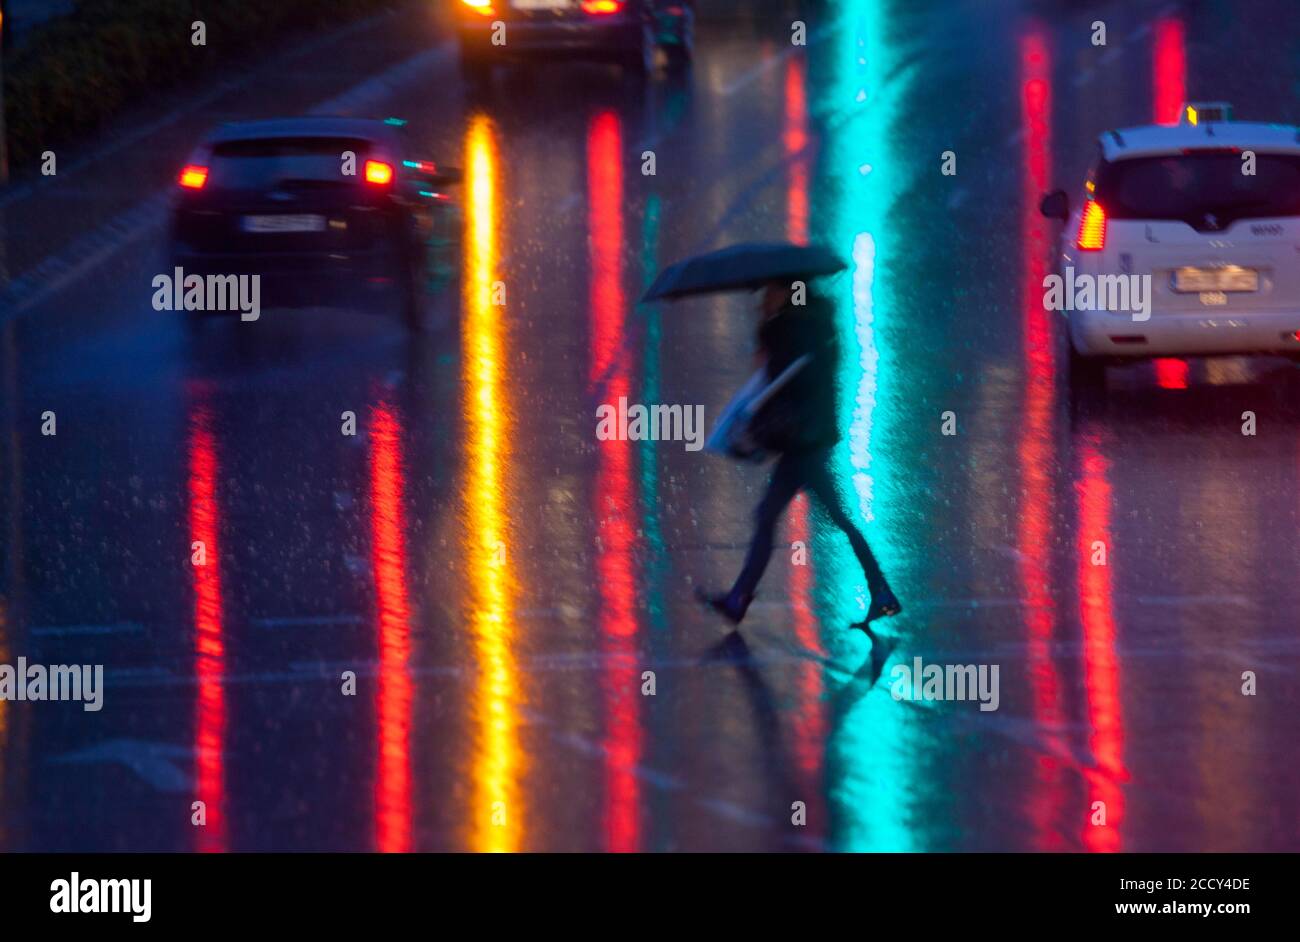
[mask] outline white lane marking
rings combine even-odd
[[[607,759],[611,758],[611,752],[604,744],[588,738],[578,733],[552,729],[551,740],[588,756],[598,756]],[[681,779],[673,775],[659,771],[639,763],[629,763],[626,768],[637,779],[645,781],[662,790],[681,791],[685,786]],[[543,717],[535,715],[529,715],[524,711],[532,725],[551,727],[550,722]]]
[[[168,793],[186,792],[192,789],[192,777],[177,764],[178,759],[190,764],[196,754],[196,749],[166,743],[127,739],[118,739],[101,743],[91,747],[57,756],[50,761],[56,764],[90,764],[107,763],[124,765],[157,791]]]
[[[60,293],[75,281],[101,265],[114,255],[163,223],[169,194],[158,193],[114,217],[109,221],[77,239],[65,250],[48,256],[20,277],[11,281],[0,295],[1,324],[13,319]]]
[[[366,80],[346,91],[313,107],[308,113],[315,115],[351,114],[356,112],[369,110],[371,106],[415,79],[420,73],[440,65],[452,56],[456,47],[455,40],[446,40],[434,48],[418,54]]]
[[[764,814],[748,809],[728,799],[698,795],[699,788],[692,787],[693,803],[726,820],[752,828],[768,830],[775,826],[776,820]],[[576,732],[557,729],[546,716],[524,709],[521,713],[530,724],[550,729],[551,739],[558,744],[568,747],[585,756],[617,760],[618,754],[610,751],[605,744]],[[629,762],[624,766],[625,770],[636,778],[662,791],[683,792],[689,785],[679,777],[636,762]]]
[[[339,660],[293,661],[281,667],[259,671],[223,674],[221,681],[223,686],[334,681],[342,671],[353,671],[360,677],[377,677],[383,669],[377,660],[359,657]],[[521,672],[529,674],[602,671],[626,663],[623,655],[581,654],[570,656],[540,656],[527,659],[518,665]],[[185,673],[172,673],[162,668],[114,668],[106,671],[106,678],[115,687],[194,687],[196,680],[188,665],[179,665]],[[728,666],[730,660],[706,660],[702,652],[670,658],[656,658],[646,655],[640,661],[642,668],[658,670],[710,670]],[[751,653],[748,660],[756,667],[777,667],[806,663],[810,657],[819,658],[814,652],[796,654],[789,650],[774,649]],[[461,678],[477,674],[475,665],[412,665],[403,672],[408,678],[441,677]],[[827,667],[836,667],[831,661],[822,661]]]
[[[909,604],[912,609],[943,608],[962,608],[967,609],[990,608],[1017,607],[1036,608],[1045,606],[1032,605],[1017,597],[993,597],[983,598],[975,597],[971,598],[943,599],[939,600],[922,600]]]
[[[125,622],[113,624],[93,625],[86,624],[80,625],[38,627],[31,628],[31,635],[45,637],[84,636],[139,633],[143,631],[143,626],[137,623]]]
[[[230,675],[223,678],[223,684],[283,682],[298,683],[318,679],[328,681],[337,680],[342,671],[353,671],[359,677],[376,677],[388,671],[377,661],[356,660],[333,661],[299,661],[288,664],[288,671],[268,671],[256,674]],[[440,666],[418,667],[408,666],[404,673],[408,678],[415,679],[422,677],[460,677],[470,672],[462,666]]]
[[[511,613],[511,618],[569,618],[582,616],[582,611],[564,606],[542,607],[517,609]]]
[[[155,665],[133,667],[113,668],[106,671],[106,677],[111,681],[116,681],[124,678],[129,679],[158,680],[168,683],[172,682],[174,677],[173,673],[165,668]]]
[[[1028,558],[1018,549],[1006,544],[999,544],[987,547],[993,552],[1022,561]]]
[[[276,629],[298,627],[322,627],[364,624],[367,620],[362,615],[346,614],[339,615],[313,616],[290,616],[255,618],[249,620],[254,627],[266,629]]]
[[[576,191],[571,193],[558,203],[555,209],[556,215],[563,215],[584,199],[584,194]]]
[[[1233,595],[1210,595],[1139,596],[1135,597],[1134,601],[1141,605],[1162,606],[1207,605],[1224,605],[1245,606],[1249,604],[1249,600],[1245,596]]]
[[[733,80],[722,86],[721,90],[724,96],[730,96],[753,82],[782,63],[792,55],[802,50],[806,51],[829,39],[842,24],[840,21],[835,21],[814,32],[805,46],[788,45],[781,52],[760,60],[758,64],[752,67]]]
[[[712,811],[719,816],[730,821],[752,827],[767,828],[773,824],[773,819],[767,816],[753,812],[724,799],[708,798],[699,798],[695,803],[700,806]]]
[[[1139,605],[1176,607],[1180,606],[1207,605],[1246,606],[1251,602],[1247,597],[1236,595],[1185,595],[1163,596],[1148,595],[1126,596],[1115,596],[1116,603],[1131,602]],[[1017,597],[973,597],[963,598],[917,600],[909,604],[912,609],[968,609],[1018,607],[1030,608],[1043,607],[1032,605]]]

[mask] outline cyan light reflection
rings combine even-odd
[[[829,132],[827,170],[831,174],[829,212],[814,216],[814,230],[831,238],[833,247],[851,260],[851,275],[838,283],[842,350],[839,383],[842,415],[848,422],[847,436],[836,451],[836,477],[850,504],[867,521],[880,521],[867,535],[901,590],[908,582],[888,566],[897,557],[888,533],[889,507],[875,507],[876,482],[896,475],[888,451],[872,447],[877,441],[898,440],[900,417],[879,388],[879,365],[888,361],[885,326],[893,309],[888,284],[876,276],[894,241],[888,207],[902,182],[889,150],[899,113],[900,87],[888,81],[898,55],[882,39],[888,33],[884,0],[859,0],[845,9],[833,62],[836,73],[832,91],[836,111],[853,110]],[[826,763],[831,805],[831,847],[851,851],[920,851],[908,811],[916,777],[915,740],[908,715],[888,696],[852,697],[834,719]],[[818,549],[818,558],[830,561],[818,571],[825,595],[822,611],[860,617],[865,607],[865,586],[860,567],[846,542],[837,538],[831,546]],[[843,657],[862,656],[861,640],[847,638],[842,617],[833,619],[829,647]],[[845,611],[846,601],[857,595],[858,612]]]

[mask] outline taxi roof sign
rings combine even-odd
[[[1180,124],[1196,126],[1202,123],[1232,121],[1232,107],[1230,103],[1224,102],[1188,102],[1183,104],[1180,114]]]

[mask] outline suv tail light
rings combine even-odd
[[[1104,249],[1106,227],[1106,215],[1101,205],[1094,200],[1087,200],[1085,205],[1076,242],[1078,250],[1095,251]]]
[[[208,168],[204,166],[192,165],[187,165],[182,170],[178,180],[180,187],[191,189],[203,189],[208,175]]]
[[[364,165],[364,178],[367,183],[375,185],[387,185],[391,183],[394,175],[392,165],[382,161],[372,160],[367,160]]]

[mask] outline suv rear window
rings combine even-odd
[[[1208,214],[1214,216],[1220,229],[1238,219],[1300,215],[1300,155],[1256,154],[1256,174],[1243,174],[1242,153],[1227,149],[1172,155],[1132,158],[1102,164],[1096,176],[1096,198],[1113,219],[1181,220],[1201,229]]]
[[[358,180],[364,160],[370,149],[370,142],[360,139],[330,138],[276,138],[229,141],[214,146],[210,172],[216,186],[233,189],[256,189],[287,181],[317,181],[349,184]],[[345,151],[352,151],[357,157],[357,177],[349,178],[342,175],[342,157]]]

